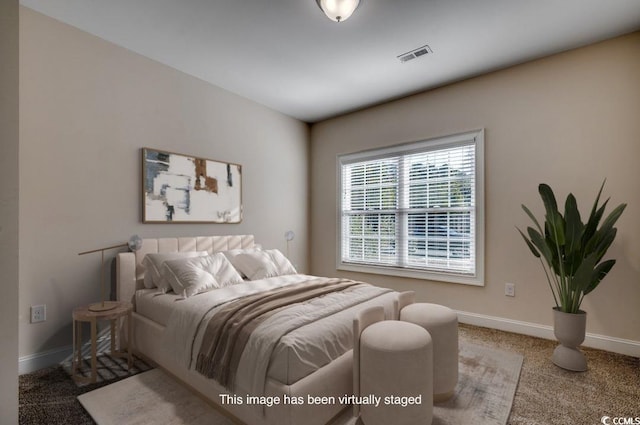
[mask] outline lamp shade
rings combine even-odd
[[[349,18],[358,6],[361,0],[315,0],[328,18],[336,22],[341,22]]]
[[[142,239],[138,234],[131,236],[130,241],[129,239],[128,245],[129,249],[134,252],[139,250],[142,246]]]

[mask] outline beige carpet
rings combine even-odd
[[[582,347],[587,357],[588,371],[579,373],[567,371],[554,365],[550,359],[558,342],[490,329],[460,324],[459,329],[460,340],[521,354],[525,357],[518,387],[508,425],[535,425],[600,424],[603,416],[614,418],[640,418],[640,359],[613,353]]]
[[[155,369],[79,396],[79,400],[98,425],[124,424],[141,425],[153,424],[170,425],[192,424],[225,425],[233,423],[206,403],[159,370]],[[491,425],[506,425],[517,385],[522,363],[521,355],[466,343],[460,346],[460,377],[455,396],[447,402],[434,406],[434,418],[433,425],[457,425],[464,424]],[[334,421],[333,425],[350,425],[356,422],[350,416],[351,409],[347,409],[341,417]]]

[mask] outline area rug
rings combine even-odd
[[[154,369],[82,395],[78,399],[98,425],[126,424],[139,425],[155,424],[162,425],[230,425],[234,423],[160,370]],[[521,355],[466,343],[460,346],[459,381],[452,399],[434,406],[434,416],[433,425],[459,425],[463,424],[486,425],[505,425],[508,419],[519,377],[523,359]],[[335,420],[331,425],[353,425],[357,422],[351,415],[351,409],[346,409],[343,415]]]
[[[517,354],[467,343],[460,346],[459,363],[459,380],[453,397],[445,402],[434,405],[434,416],[433,425],[456,425],[463,424],[486,425],[505,425],[508,420],[519,379],[523,361],[523,357]]]
[[[153,369],[107,386],[78,396],[79,401],[98,425],[232,425],[233,423],[197,396],[159,369]]]

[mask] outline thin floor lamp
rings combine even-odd
[[[104,252],[116,248],[127,247],[134,252],[140,249],[142,245],[142,238],[137,235],[133,235],[127,243],[120,244],[108,247],[82,252],[77,255],[83,255],[97,252],[101,252],[101,302],[92,304],[89,306],[89,310],[95,312],[107,311],[117,307],[117,303],[109,303],[105,301],[105,293]]]

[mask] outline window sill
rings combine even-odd
[[[375,274],[410,278],[468,285],[475,286],[485,286],[481,276],[472,276],[450,273],[427,271],[412,269],[383,266],[367,265],[361,264],[345,263],[339,262],[337,265],[337,270]]]

